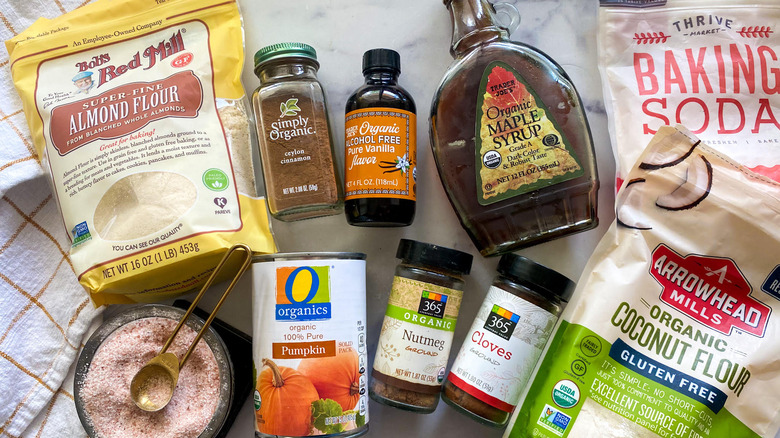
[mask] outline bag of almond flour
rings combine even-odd
[[[243,62],[243,34],[237,3],[218,0],[163,1],[155,0],[99,0],[53,20],[42,19],[6,43],[14,82],[22,99],[26,117],[42,167],[48,172],[65,226],[73,242],[69,253],[80,282],[91,292],[95,304],[160,300],[185,292],[203,283],[226,249],[241,241],[261,254],[275,251],[264,200],[256,197],[248,112],[240,79]]]
[[[774,437],[780,425],[780,382],[777,363],[780,352],[780,202],[780,183],[756,174],[709,147],[684,128],[660,127],[617,196],[617,218],[592,255],[533,378],[505,436],[514,437]]]
[[[618,188],[631,167],[660,126],[681,123],[713,148],[722,152],[756,172],[780,181],[780,3],[776,0],[600,0],[598,48],[600,68],[611,137],[617,165]]]

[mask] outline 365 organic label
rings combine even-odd
[[[463,391],[496,408],[510,413],[516,404],[554,326],[556,317],[544,309],[494,286],[490,288],[448,376],[448,380]]]
[[[584,172],[570,144],[553,119],[547,116],[548,110],[533,90],[513,68],[503,62],[493,62],[486,67],[480,84],[477,105],[476,130],[476,177],[478,200],[481,205],[486,205],[581,176]]]
[[[383,108],[369,108],[350,112],[346,115],[345,126],[346,143],[345,148],[346,157],[345,164],[346,199],[373,198],[397,198],[411,200],[416,200],[415,184],[416,166],[416,114],[404,110]]]
[[[383,381],[385,376],[416,384],[430,386],[432,394],[438,392],[444,377],[459,309],[462,298],[462,291],[399,277],[395,277],[389,299],[375,360],[373,377]]]

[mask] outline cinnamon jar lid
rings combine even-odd
[[[316,50],[308,44],[295,42],[286,42],[270,45],[262,48],[255,53],[254,58],[255,72],[257,72],[258,67],[262,64],[275,59],[291,57],[307,58],[319,66],[317,59]]]
[[[429,266],[455,272],[459,274],[466,275],[470,273],[473,256],[464,252],[432,244],[417,241],[408,239],[401,239],[397,251],[396,257],[409,263]]]
[[[502,256],[497,267],[497,271],[501,274],[510,278],[517,283],[550,297],[557,298],[568,302],[572,295],[576,284],[571,280],[558,272],[525,257],[510,253]]]

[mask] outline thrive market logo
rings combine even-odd
[[[303,321],[326,320],[331,318],[330,286],[329,279],[329,266],[302,266],[300,267],[281,267],[276,269],[276,320],[291,321]]]
[[[752,288],[732,259],[691,255],[683,257],[662,243],[653,251],[650,274],[664,287],[660,297],[663,302],[711,328],[727,335],[735,328],[759,337],[763,337],[771,311],[769,307],[749,295]]]

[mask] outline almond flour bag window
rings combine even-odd
[[[780,402],[777,358],[780,347],[780,232],[777,227],[780,210],[780,184],[756,174],[703,144],[685,128],[662,127],[637,163],[617,197],[617,218],[591,257],[523,401],[519,404],[507,437],[774,437],[780,424],[777,406]]]
[[[660,126],[681,123],[706,143],[754,171],[780,181],[780,41],[780,3],[775,0],[666,0],[640,0],[634,1],[600,0],[598,48],[605,102],[620,183]]]
[[[10,54],[11,69],[42,166],[49,174],[65,227],[73,240],[70,254],[75,272],[97,304],[134,301],[155,301],[191,290],[204,280],[223,252],[235,242],[244,242],[258,252],[271,252],[275,249],[268,225],[265,200],[256,198],[248,119],[240,77],[244,57],[241,25],[237,4],[206,0],[170,2],[119,0],[98,1],[53,20],[42,19],[5,44]]]

